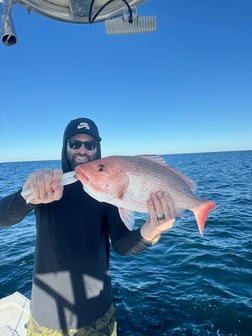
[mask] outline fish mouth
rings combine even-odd
[[[89,178],[88,177],[82,170],[78,165],[77,167],[75,167],[76,174],[76,178],[82,182],[85,183],[89,181]]]

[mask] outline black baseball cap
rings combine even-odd
[[[97,127],[95,123],[90,119],[86,118],[77,118],[79,119],[71,120],[66,127],[64,134],[64,139],[67,140],[71,137],[77,134],[87,134],[93,136],[96,141],[100,141],[102,140],[100,136],[99,137],[99,132]]]

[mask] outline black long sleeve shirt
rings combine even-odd
[[[37,231],[31,304],[31,313],[40,325],[54,329],[77,329],[92,323],[102,316],[109,308],[112,303],[113,299],[109,269],[110,240],[115,251],[122,255],[128,255],[140,252],[151,245],[141,237],[140,230],[129,231],[120,218],[117,208],[108,204],[98,202],[84,192],[79,181],[71,185],[65,186],[63,196],[60,200],[47,204],[34,205],[26,203],[22,197],[20,191],[15,193],[0,200],[0,226],[4,227],[19,223],[30,211],[35,210]]]

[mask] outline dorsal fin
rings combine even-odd
[[[139,157],[155,162],[167,167],[168,166],[169,166],[163,158],[164,157],[162,157],[159,155],[136,155]]]

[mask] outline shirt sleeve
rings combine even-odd
[[[118,254],[126,256],[136,254],[141,252],[152,245],[152,243],[148,241],[143,238],[140,232],[140,228],[136,230],[130,231],[121,220],[117,207],[111,206],[109,210],[109,232],[112,245],[114,249]]]
[[[27,204],[21,195],[21,190],[17,192],[5,197],[0,200],[0,227],[7,227],[18,223],[21,222],[26,215],[27,214],[34,209],[35,205]]]

